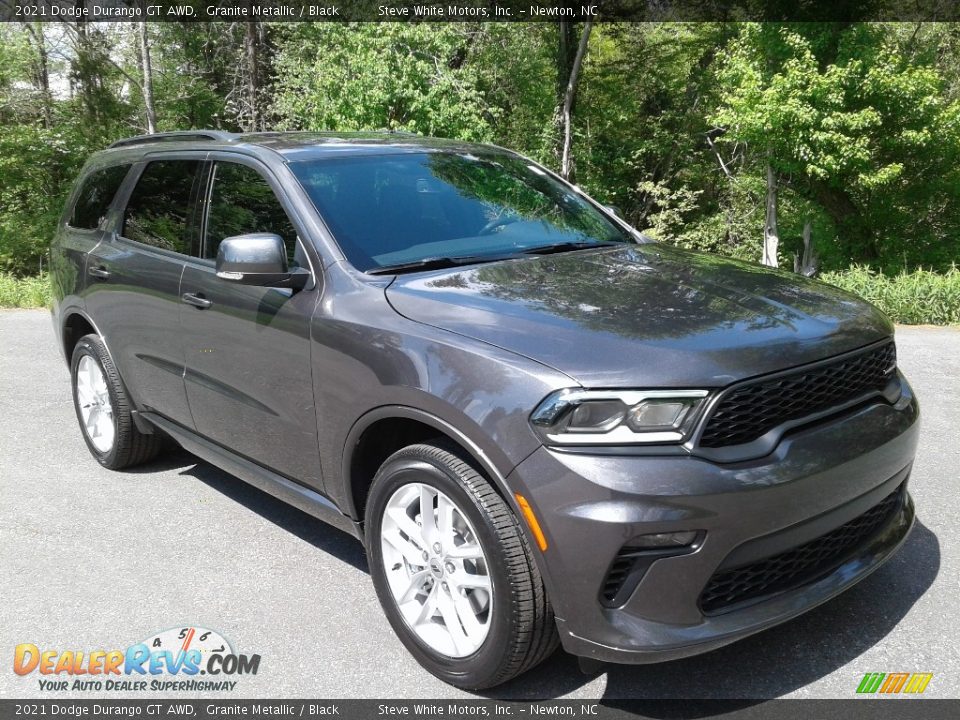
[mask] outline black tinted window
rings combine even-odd
[[[102,169],[92,173],[84,180],[71,214],[69,223],[72,227],[84,229],[96,229],[106,214],[109,207],[128,171],[130,165],[123,165]]]
[[[194,181],[201,166],[201,161],[171,160],[150,162],[144,170],[128,202],[124,220],[123,235],[132,240],[148,245],[185,254],[191,252],[190,201]]]
[[[282,237],[286,246],[289,262],[294,262],[297,235],[284,210],[266,180],[253,168],[235,163],[221,162],[215,166],[214,176],[207,221],[205,257],[215,259],[220,242],[225,238],[237,235],[258,232],[274,233]]]

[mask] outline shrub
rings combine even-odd
[[[31,277],[19,278],[7,273],[0,273],[0,308],[29,308],[44,307],[50,303],[50,283],[49,276],[45,274]]]
[[[905,324],[935,324],[939,325],[960,323],[960,270],[955,265],[945,273],[936,273],[921,269],[911,272],[903,272],[895,276],[885,275],[866,266],[853,266],[845,271],[824,273],[820,279],[862,297],[877,306],[895,322]]]
[[[85,140],[82,130],[66,124],[51,130],[34,125],[5,125],[0,136],[0,271],[25,276],[37,273],[42,267],[65,200],[83,162],[98,141],[94,130],[89,131],[92,140]]]

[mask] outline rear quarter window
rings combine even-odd
[[[119,165],[95,171],[86,176],[83,181],[70,215],[68,223],[73,228],[90,230],[98,228],[113,200],[129,169],[130,165]]]

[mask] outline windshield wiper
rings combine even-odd
[[[451,256],[429,257],[418,260],[373,268],[366,271],[367,274],[375,275],[386,274],[399,274],[416,271],[438,269],[481,263],[487,263],[510,258],[516,255],[495,255]]]
[[[527,248],[506,254],[488,255],[453,256],[435,256],[407,262],[373,268],[365,272],[371,275],[396,274],[446,268],[512,259],[526,255],[536,255],[557,253],[596,247],[605,247],[622,244],[612,241],[588,241],[586,242],[565,242]]]
[[[570,241],[527,248],[519,251],[521,254],[536,255],[540,255],[551,254],[598,247],[606,247],[614,245],[623,244],[613,241],[598,241],[574,242]]]

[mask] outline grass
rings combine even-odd
[[[19,278],[6,273],[0,273],[0,308],[33,308],[46,307],[50,301],[50,280],[48,274],[23,278]]]
[[[936,273],[920,269],[909,273],[904,272],[894,276],[885,275],[865,266],[854,266],[844,271],[825,273],[819,279],[856,294],[874,304],[889,316],[894,322],[904,324],[927,324],[944,325],[960,323],[960,269],[954,267],[944,273]]]

